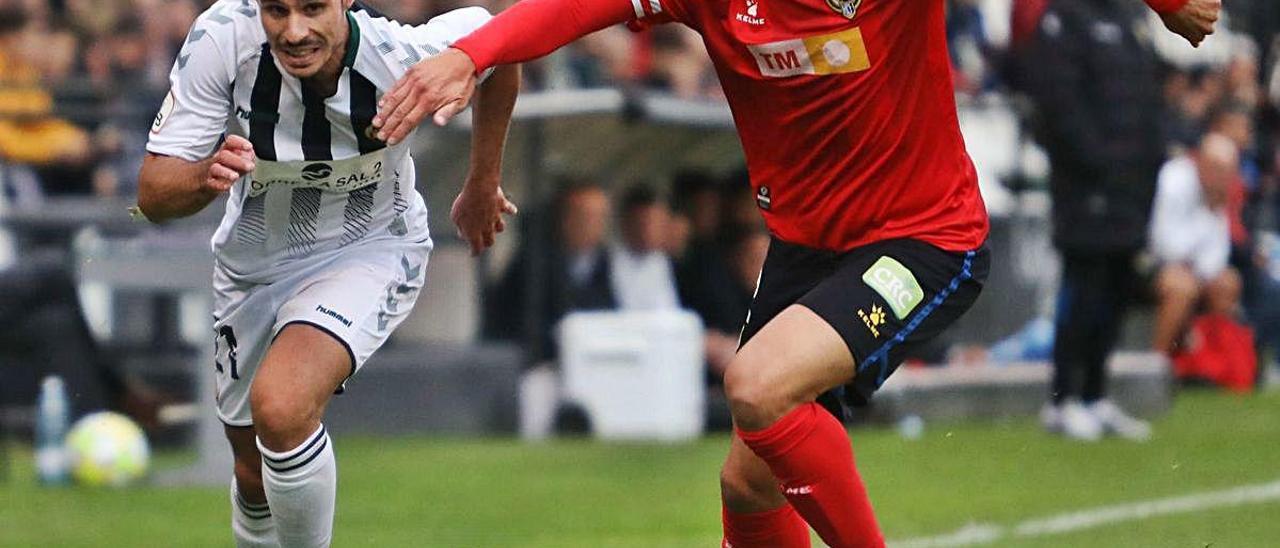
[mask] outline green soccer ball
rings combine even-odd
[[[67,436],[66,445],[71,474],[78,484],[97,487],[102,486],[121,487],[136,482],[145,475],[148,469],[150,453],[146,436],[140,427],[126,416],[111,412],[98,412],[86,416],[77,421]]]

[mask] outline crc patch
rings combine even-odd
[[[910,270],[893,258],[886,256],[881,256],[862,276],[862,280],[876,291],[886,300],[898,319],[902,320],[923,301],[924,293],[921,287]]]

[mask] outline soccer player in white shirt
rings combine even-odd
[[[139,180],[139,211],[155,223],[193,214],[228,193],[225,217],[213,238],[217,407],[236,460],[232,488],[232,527],[237,546],[327,546],[331,538],[336,490],[334,450],[320,419],[330,398],[389,336],[413,305],[424,282],[423,272],[431,246],[424,202],[415,189],[414,166],[405,140],[390,144],[377,140],[371,126],[378,99],[414,64],[441,51],[491,18],[483,8],[456,9],[419,26],[400,25],[346,0],[220,0],[196,20],[171,73],[171,91],[156,117]],[[499,190],[500,160],[519,81],[518,68],[503,66],[490,75],[476,99],[470,174],[451,211],[459,233],[477,253],[490,246],[515,208]]]

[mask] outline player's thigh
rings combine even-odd
[[[779,482],[773,475],[766,463],[750,450],[737,435],[731,437],[731,445],[721,472],[721,494],[724,506],[735,513],[749,513],[766,511],[781,507],[787,501],[778,486]]]
[[[854,375],[854,358],[839,333],[824,319],[808,308],[793,304],[771,320],[743,346],[726,372],[725,387],[735,419],[741,428],[756,429],[767,426],[800,403],[814,400],[825,391],[849,382]]]
[[[281,430],[297,430],[294,437],[306,438],[314,422],[318,422],[331,396],[348,376],[352,368],[352,360],[345,344],[328,332],[309,323],[296,322],[285,325],[271,344],[254,378],[251,390],[251,402],[255,423],[272,433],[279,434]]]
[[[283,303],[276,315],[274,339],[254,382],[254,405],[303,391],[323,402],[365,363],[375,350],[381,346],[412,308],[423,284],[429,247],[404,245],[352,249],[300,284],[296,292]]]
[[[835,331],[856,364],[851,383],[841,388],[844,399],[855,406],[863,405],[914,348],[931,340],[957,320],[974,303],[982,289],[989,267],[989,253],[985,247],[965,252],[949,252],[917,240],[891,240],[862,247],[848,253],[839,269],[798,302]]]
[[[736,381],[730,385],[734,390],[748,390],[752,387],[741,381],[766,380],[747,373],[769,367],[769,363],[761,363],[760,358],[768,359],[767,353],[752,349],[753,354],[744,354],[751,348],[771,346],[775,343],[752,344],[756,337],[802,297],[837,270],[843,254],[791,244],[773,237],[741,334],[738,353],[729,367],[736,367],[736,376],[730,377],[726,370],[726,381]],[[818,400],[836,417],[843,419],[844,412],[837,398],[824,396]],[[780,396],[780,392],[772,391],[769,395]],[[778,330],[780,324],[770,330]]]

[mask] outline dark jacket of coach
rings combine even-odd
[[[1128,302],[1139,286],[1133,260],[1144,246],[1158,171],[1166,149],[1162,128],[1163,99],[1158,64],[1146,37],[1150,34],[1141,3],[1128,0],[1053,0],[1040,20],[1035,36],[1021,56],[1022,82],[1035,103],[1034,125],[1037,137],[1050,156],[1054,240],[1063,258],[1063,273],[1057,310],[1054,359],[1055,371],[1050,402],[1041,415],[1047,429],[1072,438],[1094,440],[1109,432],[1138,437],[1149,435],[1146,425],[1129,417],[1105,399],[1105,363],[1116,342]]]
[[[1050,156],[1055,242],[1063,251],[1096,252],[1129,251],[1143,247],[1155,186],[1155,179],[1165,154],[1161,118],[1163,102],[1157,61],[1145,37],[1149,32],[1141,3],[1125,0],[1054,0],[1042,18],[1036,36],[1024,58],[1026,84],[1036,106],[1035,128],[1037,137]]]

